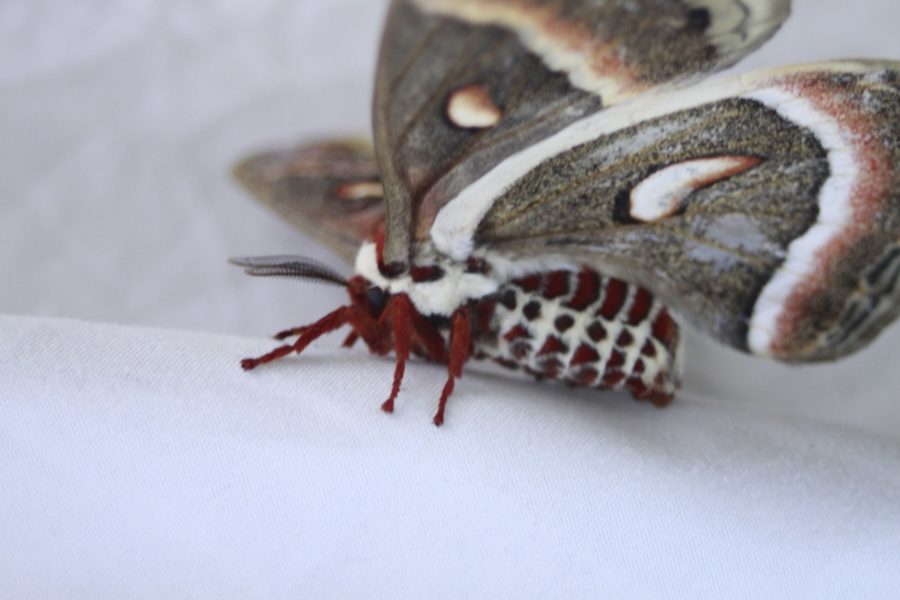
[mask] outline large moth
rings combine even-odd
[[[745,352],[794,363],[837,359],[864,346],[898,315],[900,299],[900,62],[840,61],[761,71],[730,79],[699,81],[706,75],[733,64],[771,37],[790,13],[789,0],[396,0],[390,6],[378,63],[373,121],[374,145],[337,140],[254,157],[237,166],[236,175],[264,203],[325,242],[356,266],[350,280],[301,256],[233,259],[251,274],[310,278],[346,286],[351,301],[310,325],[278,334],[296,340],[242,364],[246,370],[303,350],[319,336],[348,325],[347,346],[361,340],[374,354],[395,354],[397,370],[382,409],[391,413],[411,354],[448,364],[449,373],[434,421],[442,424],[448,399],[469,358],[483,358],[545,378],[580,386],[629,390],[634,397],[665,406],[678,388],[681,369],[679,320],[683,318],[720,341]]]

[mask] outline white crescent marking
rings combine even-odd
[[[471,85],[455,91],[449,97],[446,112],[449,119],[454,125],[461,128],[484,129],[493,127],[499,122],[503,112],[496,105],[483,87],[478,85]]]
[[[685,199],[698,189],[748,170],[761,161],[751,156],[720,156],[686,161],[670,165],[650,175],[634,187],[630,195],[630,216],[637,221],[646,223],[658,221],[671,216],[680,209]]]

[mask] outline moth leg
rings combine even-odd
[[[347,348],[352,348],[356,343],[359,340],[360,336],[356,331],[351,331],[345,339],[343,343],[342,342],[342,347]]]
[[[277,340],[284,340],[291,337],[300,336],[308,330],[310,326],[301,326],[288,329],[280,332],[274,335],[273,338]]]
[[[323,335],[341,327],[348,322],[353,307],[344,306],[328,314],[315,323],[307,327],[300,337],[294,344],[281,346],[260,357],[243,359],[240,364],[244,370],[251,370],[259,366],[279,359],[293,352],[300,353],[312,342]]]
[[[414,339],[422,345],[419,349],[424,357],[431,361],[443,363],[448,362],[447,351],[445,347],[445,341],[436,327],[415,311],[412,315],[412,320]]]
[[[416,311],[408,297],[404,293],[391,298],[388,309],[384,312],[391,319],[393,326],[394,346],[396,358],[396,364],[392,387],[389,397],[381,406],[382,410],[387,413],[393,413],[395,399],[399,393],[401,384],[405,371],[405,365],[409,358],[412,339],[412,316]]]
[[[450,354],[448,364],[448,378],[441,395],[438,410],[434,417],[433,421],[436,426],[442,425],[444,420],[446,404],[455,387],[455,380],[461,377],[464,365],[471,356],[471,337],[469,315],[467,309],[461,309],[456,311],[453,317],[450,341]]]

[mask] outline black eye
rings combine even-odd
[[[374,285],[367,290],[367,299],[369,307],[375,316],[380,315],[384,309],[387,301],[387,295],[384,290]]]

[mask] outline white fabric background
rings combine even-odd
[[[691,337],[684,393],[664,412],[623,398],[522,381],[482,368],[462,380],[440,431],[429,424],[445,373],[437,366],[412,365],[394,417],[378,413],[393,369],[385,360],[335,349],[340,338],[319,343],[306,357],[245,375],[236,360],[271,347],[262,335],[315,318],[344,300],[341,290],[247,279],[223,260],[230,255],[294,252],[335,260],[250,201],[227,178],[228,165],[251,149],[367,129],[372,67],[384,3],[345,0],[224,2],[125,0],[6,0],[0,4],[0,282],[0,429],[0,595],[17,598],[92,597],[551,596],[826,596],[893,596],[900,582],[900,412],[899,325],[857,356],[840,363],[798,370],[755,360]],[[772,42],[739,68],[839,57],[900,57],[899,6],[892,0],[797,0],[792,20]]]

